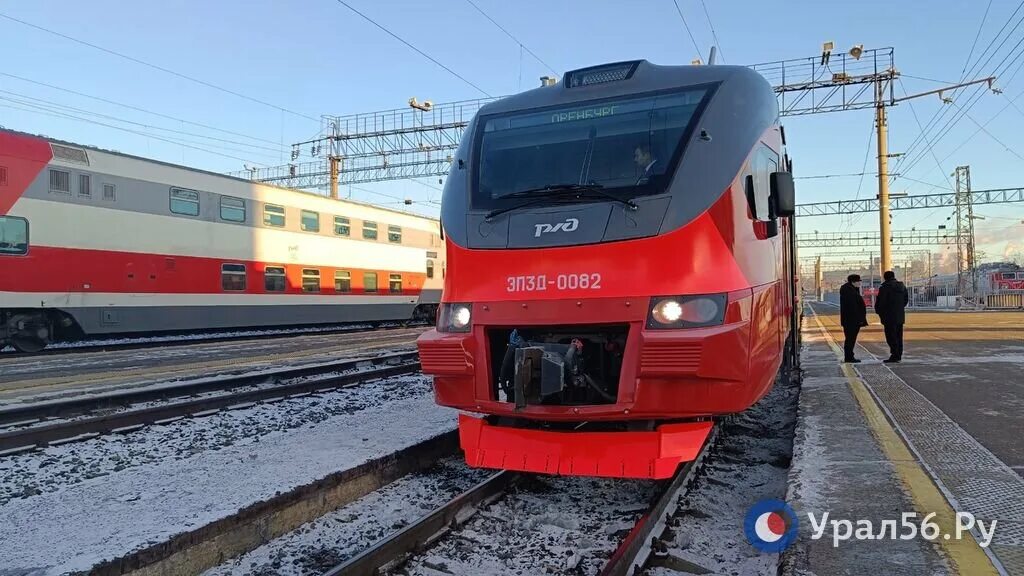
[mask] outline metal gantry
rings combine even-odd
[[[831,201],[827,202],[803,204],[797,206],[797,216],[819,216],[875,212],[880,208],[878,198],[871,199]],[[950,207],[957,207],[957,194],[953,192],[899,197],[890,200],[890,210],[899,210]],[[972,205],[1024,202],[1024,188],[1007,188],[969,192]]]
[[[330,188],[334,196],[339,185],[446,175],[465,128],[481,106],[499,98],[490,98],[438,104],[410,99],[408,107],[346,116],[323,116],[320,137],[293,145],[291,163],[281,166],[258,168],[232,173],[238,177],[294,188]],[[802,115],[868,108],[877,105],[877,98],[871,87],[881,81],[894,79],[893,47],[857,51],[857,56],[841,53],[756,64],[751,67],[771,82],[779,98],[781,116]],[[894,99],[889,82],[884,105],[891,105]]]
[[[880,240],[878,231],[856,231],[852,232],[803,233],[798,235],[797,243],[799,248],[809,248],[854,247],[865,246],[878,247]],[[891,231],[890,240],[893,245],[913,246],[928,245],[956,245],[960,236],[954,230],[897,230]]]

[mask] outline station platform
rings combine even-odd
[[[836,306],[812,302],[804,311],[802,367],[804,372],[787,498],[799,521],[799,536],[782,556],[782,573],[798,575],[853,574],[1024,574],[1024,446],[1020,443],[1024,421],[1024,313],[908,312],[903,363],[888,366],[880,361],[889,356],[881,326],[869,316],[874,325],[862,331],[858,352],[863,364],[841,364],[843,335]],[[902,525],[905,513],[919,529],[924,518],[933,513],[929,521],[940,528],[935,537],[925,538]],[[986,530],[956,531],[957,513],[969,513],[982,522]],[[818,539],[809,513],[818,525],[826,512],[829,522]],[[846,538],[833,538],[845,534],[844,519],[854,528]]]

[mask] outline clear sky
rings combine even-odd
[[[539,76],[552,73],[465,1],[349,0],[345,1],[467,79],[463,82],[333,0],[166,1],[152,2],[40,0],[35,2],[0,1],[1,14],[62,33],[271,104],[264,105],[146,67],[0,17],[0,126],[223,172],[241,169],[243,163],[274,165],[288,162],[289,143],[304,140],[319,132],[318,117],[403,107],[410,96],[441,102],[507,94],[537,86]],[[858,43],[868,48],[894,46],[896,67],[903,75],[896,94],[922,92],[942,85],[924,78],[952,82],[960,79],[976,36],[973,63],[1003,28],[991,51],[995,56],[972,77],[989,75],[1002,60],[1007,70],[997,83],[1003,94],[985,94],[945,136],[918,150],[904,165],[920,160],[891,189],[916,195],[950,188],[955,166],[970,165],[974,189],[1024,186],[1024,71],[1024,29],[1019,0],[955,0],[865,0],[860,2],[699,0],[677,0],[704,58],[714,41],[704,6],[717,35],[725,64],[746,64],[817,55],[824,40],[834,40],[838,52]],[[558,73],[603,62],[640,58],[661,64],[689,63],[697,53],[671,0],[474,0],[477,5]],[[784,118],[797,176],[861,173],[868,175],[797,181],[800,203],[876,195],[873,110]],[[979,206],[978,237],[989,259],[1024,254],[1024,205]],[[956,93],[954,104],[943,104],[935,95],[890,109],[890,153],[903,152],[921,134],[914,112],[924,126],[942,106],[966,106],[967,98]],[[406,181],[362,186],[389,196],[351,189],[353,198],[387,204],[394,196],[414,198],[416,211],[435,215],[438,191]],[[801,231],[878,230],[876,215],[804,219]],[[953,213],[951,209],[894,212],[893,229],[934,229]],[[158,117],[24,81],[47,83],[175,118]],[[182,140],[218,155],[158,139]],[[54,104],[77,108],[54,116]],[[218,132],[182,120],[241,134]],[[154,127],[191,133],[175,134]],[[92,123],[66,117],[92,118]]]

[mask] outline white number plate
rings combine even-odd
[[[511,293],[518,292],[529,292],[553,290],[596,290],[601,289],[601,282],[602,278],[600,273],[581,273],[577,274],[560,274],[556,276],[539,275],[509,276],[506,280],[506,290]]]

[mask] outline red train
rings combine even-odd
[[[712,417],[746,410],[769,390],[783,362],[795,359],[796,317],[793,186],[774,91],[762,77],[747,68],[726,66],[661,66],[634,60],[568,72],[561,81],[486,105],[468,127],[445,186],[441,219],[449,265],[436,329],[418,339],[423,372],[433,375],[437,403],[485,416],[460,415],[460,439],[469,465],[545,473],[664,479],[698,452],[712,426]]]

